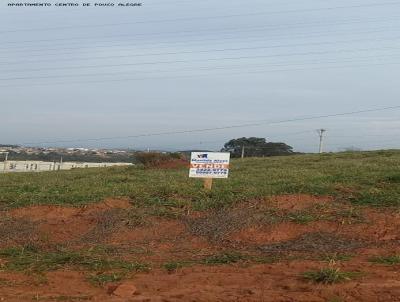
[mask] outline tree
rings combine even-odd
[[[233,139],[224,144],[224,148],[220,151],[226,152],[230,152],[232,157],[241,157],[242,152],[242,148],[244,148],[244,153],[245,157],[252,157],[275,156],[290,155],[294,154],[293,148],[285,143],[277,142],[267,142],[265,138],[249,137],[250,138],[243,137],[241,138]]]

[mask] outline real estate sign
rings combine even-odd
[[[191,155],[189,177],[200,178],[228,178],[229,171],[230,153],[212,152],[192,152]]]

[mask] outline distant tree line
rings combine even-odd
[[[54,152],[30,154],[23,152],[16,152],[10,151],[9,156],[9,160],[31,160],[57,162],[63,161],[82,162],[117,162],[140,163],[147,165],[155,165],[161,162],[181,159],[185,158],[188,160],[192,151],[201,151],[199,150],[187,150],[178,152],[138,152],[116,153],[108,153],[101,155],[94,153],[74,153]],[[223,152],[230,152],[233,158],[237,158],[241,157],[243,152],[244,157],[258,157],[281,156],[299,154],[298,152],[294,152],[292,147],[282,142],[267,142],[266,138],[252,137],[244,137],[240,138],[232,139],[226,142],[221,150]]]

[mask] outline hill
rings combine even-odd
[[[400,301],[400,283],[396,269],[400,263],[400,151],[383,151],[241,159],[233,160],[229,180],[216,180],[212,193],[204,191],[200,180],[187,178],[187,168],[170,169],[135,167],[123,167],[23,174],[0,175],[0,281],[0,298],[10,301],[38,300],[45,301],[267,301]]]

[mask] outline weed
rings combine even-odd
[[[122,219],[122,223],[128,227],[131,228],[141,227],[147,225],[148,223],[145,218],[145,215],[144,215],[137,211],[133,210],[128,210],[126,213],[125,217]]]
[[[280,259],[280,257],[266,256],[262,255],[264,256],[257,256],[249,257],[249,261],[250,260],[256,263],[265,264],[270,264],[278,262]]]
[[[255,217],[255,219],[258,223],[263,224],[271,225],[283,222],[286,218],[285,216],[276,209],[265,209],[267,210],[263,210],[260,214],[256,214]]]
[[[88,281],[95,285],[102,286],[107,283],[116,282],[120,281],[124,278],[126,274],[124,273],[101,273],[97,274],[92,274],[87,277]]]
[[[316,221],[318,218],[311,214],[306,212],[299,211],[299,212],[290,213],[288,216],[288,220],[300,224],[307,224],[311,222]]]
[[[170,261],[172,262],[168,262],[164,264],[163,263],[163,267],[167,272],[172,273],[185,266],[189,264],[187,262],[175,261]]]
[[[328,262],[332,263],[333,262],[344,261],[348,261],[352,259],[353,257],[353,255],[346,254],[332,253],[334,254],[329,254],[322,257],[322,260]]]
[[[182,215],[182,211],[174,209],[175,208],[161,207],[154,206],[146,209],[147,214],[150,216],[160,217],[165,218],[172,219],[176,219]]]
[[[400,265],[400,255],[394,255],[390,256],[383,256],[377,257],[370,259],[371,262],[388,265]]]
[[[316,283],[331,284],[338,283],[351,280],[353,278],[360,274],[359,273],[351,272],[343,272],[338,268],[328,267],[330,268],[323,268],[317,271],[313,271],[305,272],[303,275],[304,278],[312,281]]]
[[[391,183],[400,183],[400,173],[394,173],[390,175],[389,175],[384,178],[384,181]]]
[[[342,223],[346,223],[350,224],[355,223],[360,223],[365,222],[365,218],[362,214],[361,210],[355,207],[351,207],[347,209],[340,209],[336,211],[335,211],[334,215],[341,220]]]
[[[246,258],[245,256],[237,252],[226,252],[224,253],[218,254],[210,256],[206,258],[202,261],[204,264],[210,265],[229,264],[236,263],[247,259]]]

